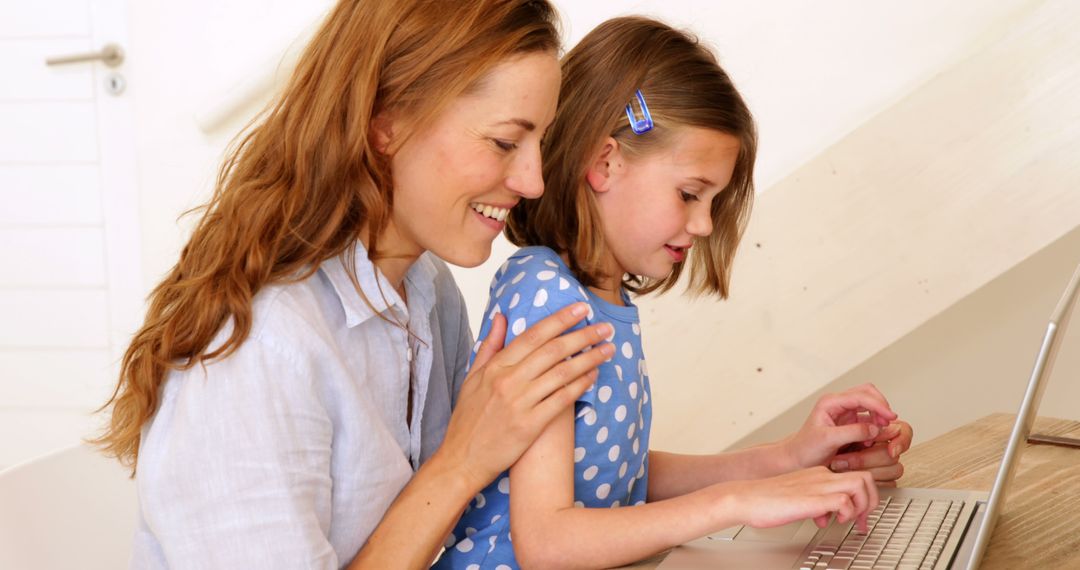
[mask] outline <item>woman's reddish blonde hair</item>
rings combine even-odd
[[[517,54],[559,50],[556,12],[546,0],[340,0],[306,48],[287,86],[262,117],[235,142],[220,170],[215,190],[177,263],[150,295],[146,317],[123,357],[117,388],[102,409],[111,409],[110,424],[94,443],[134,470],[139,451],[141,430],[157,408],[160,388],[169,371],[228,356],[246,339],[252,324],[252,299],[266,284],[301,280],[313,274],[324,260],[341,255],[355,280],[353,257],[357,240],[363,236],[372,259],[378,256],[378,238],[386,228],[394,201],[388,155],[377,152],[369,135],[373,118],[385,111],[407,118],[405,125],[421,125],[440,112],[448,102],[476,85],[493,66]],[[225,323],[232,322],[231,334],[220,346],[209,346]],[[408,129],[395,129],[395,144],[408,137]]]

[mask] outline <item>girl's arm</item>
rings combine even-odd
[[[801,469],[777,442],[739,451],[710,455],[689,455],[650,450],[649,457],[648,501],[659,501],[687,494],[716,483],[726,481],[760,479]]]
[[[866,469],[879,481],[893,482],[904,473],[898,457],[910,446],[912,435],[910,425],[897,419],[884,397],[871,384],[865,384],[840,393],[827,395],[818,400],[808,419],[798,432],[778,442],[727,453],[699,456],[650,451],[649,500],[660,500],[688,493],[721,481],[764,478],[818,465],[830,466],[835,471]],[[837,455],[842,448],[857,448],[852,452]]]
[[[522,567],[555,568],[592,568],[624,565],[716,530],[737,524],[770,527],[805,518],[815,518],[823,525],[830,512],[837,512],[841,521],[849,521],[857,517],[864,522],[870,506],[877,504],[877,491],[866,473],[834,474],[823,468],[804,470],[775,478],[756,481],[735,481],[713,485],[667,500],[620,508],[574,508],[574,418],[571,410],[566,410],[557,417],[510,471],[510,518],[515,554]]]
[[[464,382],[442,446],[417,472],[388,509],[380,523],[350,565],[350,569],[379,568],[428,568],[470,499],[517,458],[560,410],[568,409],[595,379],[595,368],[612,353],[609,344],[564,360],[586,347],[603,342],[610,330],[607,325],[591,326],[561,336],[557,335],[577,324],[588,310],[581,304],[572,305],[535,324],[502,350],[507,325],[502,315],[495,318],[491,332],[479,350],[472,372]]]

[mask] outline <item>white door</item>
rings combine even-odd
[[[128,64],[111,67],[99,61],[46,66],[47,58],[95,52],[112,43],[126,49],[126,3],[122,0],[0,0],[0,468],[86,438],[101,421],[89,413],[103,402],[116,378],[117,362],[140,317],[143,292],[140,275],[133,112]]]

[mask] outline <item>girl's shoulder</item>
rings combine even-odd
[[[493,301],[506,300],[516,307],[523,295],[530,294],[529,300],[534,307],[560,307],[576,302],[589,300],[585,289],[556,252],[546,246],[531,246],[519,249],[502,265],[493,278],[490,291]],[[518,301],[513,301],[516,294]]]

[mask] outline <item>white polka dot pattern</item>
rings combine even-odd
[[[491,285],[492,298],[489,302],[488,316],[504,313],[509,324],[506,343],[510,342],[534,323],[570,304],[581,301],[588,302],[588,317],[574,329],[602,322],[612,323],[614,330],[608,340],[617,348],[614,356],[601,366],[595,385],[575,403],[573,460],[574,470],[574,506],[580,508],[613,508],[644,504],[646,497],[649,430],[652,406],[648,404],[649,386],[642,348],[637,308],[624,295],[625,306],[611,305],[587,292],[553,251],[546,248],[531,247],[522,249],[508,260]],[[479,567],[485,569],[515,569],[519,567],[513,552],[509,513],[510,481],[508,472],[504,472],[476,496],[448,539],[445,550],[432,568],[438,569]],[[490,331],[492,320],[484,319],[475,351]]]

